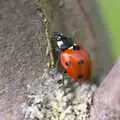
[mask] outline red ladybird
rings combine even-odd
[[[86,49],[80,44],[74,44],[70,41],[68,37],[64,36],[63,34],[57,33],[55,39],[56,37],[57,43],[57,44],[59,55],[60,63],[64,69],[70,77],[77,81],[86,80],[90,80],[91,78],[91,71],[92,69],[91,70],[92,65],[91,67],[91,62],[90,57]]]

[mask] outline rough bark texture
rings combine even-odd
[[[23,115],[21,114],[21,110],[20,106],[24,99],[24,93],[26,90],[26,85],[29,84],[32,86],[32,90],[34,91],[38,90],[39,82],[41,82],[41,74],[43,73],[43,69],[46,65],[46,61],[48,61],[48,57],[45,56],[46,47],[48,42],[44,39],[44,27],[42,23],[42,14],[40,10],[40,0],[0,0],[0,104],[0,120],[22,120]],[[71,36],[76,40],[81,40],[82,42],[87,38],[85,44],[95,56],[96,52],[93,48],[97,45],[94,45],[94,40],[92,39],[90,31],[87,29],[88,33],[84,34],[86,30],[84,25],[85,25],[82,12],[77,1],[78,0],[59,0],[59,2],[56,0],[52,0],[54,4],[49,4],[46,8],[50,7],[50,12],[49,10],[51,24],[50,29],[51,32],[56,31],[61,31]],[[105,65],[100,64],[101,68]],[[88,11],[92,8],[92,3],[90,8]],[[106,64],[107,60],[103,62]],[[51,14],[51,13],[55,12],[55,14]],[[86,34],[88,35],[86,38]],[[48,0],[43,0],[46,1]],[[106,53],[106,48],[105,51]]]
[[[43,26],[41,21],[41,17],[37,14],[37,1],[33,0],[0,0],[0,120],[22,120],[21,110],[20,105],[24,99],[24,96],[25,88],[28,83],[32,85],[36,84],[40,83],[38,79],[41,75],[47,59],[45,56],[46,42],[43,38]]]
[[[108,75],[104,80],[103,82],[98,89],[94,97],[94,99],[93,104],[94,104],[91,110],[91,120],[120,120],[120,57],[118,61],[119,62],[117,62]]]

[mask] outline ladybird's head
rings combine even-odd
[[[57,32],[55,32],[53,37],[54,37],[55,42],[56,40],[57,46],[60,50],[62,50],[66,49],[72,46],[73,44],[71,38],[68,37],[61,33]]]

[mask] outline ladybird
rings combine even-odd
[[[67,37],[60,33],[56,33],[55,36],[55,38],[57,42],[57,48],[59,55],[59,59],[60,63],[63,68],[72,79],[76,81],[80,81],[79,82],[83,80],[86,81],[86,80],[90,80],[91,78],[92,65],[89,53],[88,52],[81,44],[72,44],[74,43],[69,40],[71,39]]]

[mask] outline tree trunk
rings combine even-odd
[[[91,111],[91,120],[120,120],[120,57],[119,59],[115,65],[104,80],[98,89],[94,97],[93,104]]]

